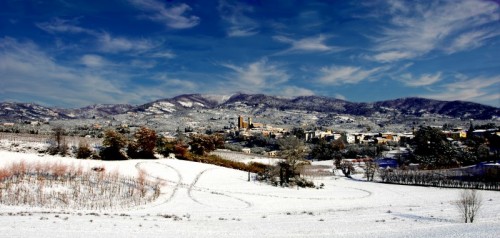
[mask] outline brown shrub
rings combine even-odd
[[[195,155],[188,153],[183,159],[190,161],[216,165],[219,166],[239,170],[246,171],[254,173],[260,173],[264,172],[268,165],[263,164],[254,162],[247,164],[240,162],[224,159],[219,156],[215,155]]]
[[[55,178],[60,178],[66,175],[69,169],[68,170],[68,165],[63,164],[59,163],[55,164],[53,164],[52,171],[53,176],[57,177]]]
[[[8,169],[2,169],[4,168],[0,169],[0,181],[3,182],[3,181],[11,176],[12,176],[11,170],[10,172]]]
[[[80,141],[76,156],[78,158],[84,159],[85,158],[90,158],[92,155],[92,151],[90,147],[87,142],[81,141]]]

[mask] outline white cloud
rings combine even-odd
[[[500,35],[500,32],[496,32],[491,30],[478,30],[476,31],[471,31],[460,35],[452,41],[450,46],[445,50],[449,53],[454,53],[454,52],[470,50],[482,46],[487,39],[495,37]]]
[[[283,86],[285,87],[280,87],[280,91],[276,92],[277,95],[284,96],[292,97],[301,96],[308,96],[315,95],[315,93],[311,90],[304,88],[293,86]]]
[[[382,71],[382,67],[373,68],[375,69],[365,70],[360,67],[346,66],[333,66],[331,67],[324,67],[320,69],[321,76],[319,77],[318,82],[324,84],[336,85],[349,84],[356,84],[364,80],[370,80],[374,78],[378,72]]]
[[[199,24],[200,18],[196,16],[186,14],[192,9],[189,5],[183,3],[173,6],[169,8],[165,6],[162,2],[154,0],[129,0],[132,4],[149,13],[147,15],[143,15],[144,18],[164,24],[169,28],[180,29],[190,28],[194,27]]]
[[[290,44],[291,46],[290,48],[280,53],[285,53],[305,51],[316,52],[326,52],[336,50],[340,50],[343,48],[326,45],[325,41],[330,37],[323,35],[317,35],[319,36],[305,38],[297,40],[292,39],[288,37],[282,36],[274,36],[273,39],[280,42]]]
[[[102,67],[109,64],[107,61],[100,56],[98,55],[88,54],[81,57],[81,63],[86,66],[89,67]]]
[[[4,94],[14,99],[23,101],[36,99],[37,102],[55,105],[78,105],[82,106],[97,102],[102,103],[121,103],[133,101],[138,95],[125,92],[123,88],[128,76],[118,73],[114,73],[96,68],[89,69],[81,68],[73,68],[57,62],[54,58],[49,55],[42,50],[33,42],[21,42],[12,38],[0,38],[0,73],[2,77],[0,84]],[[88,55],[81,58],[81,62],[95,66],[99,65],[100,58],[92,55]],[[60,98],[64,98],[63,102]]]
[[[258,33],[257,31],[256,31],[252,28],[242,28],[237,26],[233,26],[229,28],[227,33],[229,37],[245,37],[254,35]]]
[[[224,0],[220,0],[219,3],[218,10],[222,18],[225,22],[229,24],[227,31],[227,35],[230,37],[243,37],[250,36],[254,35],[258,33],[258,26],[257,22],[246,16],[244,12],[252,12],[253,8],[249,6],[244,5],[241,3],[230,3]]]
[[[195,82],[188,80],[174,78],[170,76],[165,73],[158,73],[149,76],[150,80],[155,80],[154,86],[142,85],[138,85],[134,88],[135,98],[141,102],[156,100],[160,98],[164,98],[170,96],[175,96],[179,95],[179,92],[184,93],[199,93],[200,88],[207,89],[200,86],[201,82]]]
[[[167,88],[171,89],[174,88],[179,90],[180,91],[192,90],[197,89],[200,83],[196,83],[189,80],[183,80],[171,77],[165,73],[161,73],[154,76],[153,79],[154,79],[159,82],[159,88]]]
[[[145,69],[149,69],[153,68],[158,64],[154,61],[149,60],[143,60],[135,59],[131,61],[130,60],[130,65],[137,68]]]
[[[280,84],[287,82],[290,77],[284,70],[280,69],[277,65],[269,63],[266,58],[261,60],[254,62],[244,66],[238,66],[231,64],[223,64],[221,65],[234,71],[230,78],[231,82],[230,83],[238,89],[245,89],[251,88],[257,91],[265,90],[273,87]]]
[[[162,58],[171,59],[176,57],[177,56],[173,53],[169,51],[163,51],[161,52],[156,52],[151,55],[151,57],[158,58]]]
[[[231,72],[222,76],[225,80],[220,82],[218,85],[212,85],[211,89],[207,90],[211,93],[222,94],[241,92],[248,93],[261,93],[287,97],[304,96],[314,95],[315,94],[312,90],[302,87],[295,86],[290,83],[290,75],[283,69],[282,65],[270,62],[265,58],[264,58],[257,61],[239,66],[232,64],[219,64],[222,66],[231,70]]]
[[[39,28],[47,32],[52,33],[83,33],[93,35],[97,34],[95,31],[78,26],[78,21],[77,19],[67,20],[58,18],[54,18],[51,22],[46,22],[38,23],[34,24]]]
[[[130,39],[123,37],[113,37],[108,33],[104,32],[98,36],[99,47],[101,51],[114,53],[132,51],[144,52],[157,47],[157,44],[149,40],[144,39],[136,40]]]
[[[497,3],[488,1],[464,0],[448,1],[449,0],[433,1],[425,1],[421,2],[413,1],[408,2],[391,0],[387,1],[389,9],[388,11],[390,19],[389,25],[381,29],[381,35],[375,38],[375,46],[374,50],[380,52],[370,59],[382,62],[388,62],[412,58],[424,55],[435,50],[440,50],[451,53],[481,46],[485,44],[485,40],[494,36],[483,31],[477,31],[478,27],[497,22],[500,18],[499,11],[499,7]]]
[[[344,95],[337,93],[334,95],[334,98],[342,100],[346,100],[347,99]]]
[[[442,80],[441,75],[441,71],[433,75],[429,74],[424,74],[422,75],[418,78],[414,78],[412,74],[406,74],[402,75],[402,80],[407,86],[416,87],[427,86],[432,85]]]
[[[51,33],[81,33],[93,36],[96,40],[95,44],[97,49],[102,52],[112,53],[129,52],[145,52],[160,46],[162,42],[145,39],[133,39],[125,37],[116,36],[104,31],[98,31],[85,28],[78,26],[78,21],[74,20],[67,20],[56,18],[49,22],[39,23],[35,24],[40,28]],[[167,51],[157,52],[152,54],[151,57],[160,58],[171,58],[175,57],[174,53]]]
[[[486,104],[493,105],[499,108],[500,104],[500,93],[498,89],[500,88],[500,76],[495,76],[491,77],[479,77],[463,79],[459,79],[455,82],[445,84],[440,87],[440,93],[438,93],[423,95],[421,96],[442,100],[452,100],[473,101]]]
[[[404,59],[408,59],[413,57],[414,56],[413,54],[409,52],[405,52],[399,51],[393,50],[395,51],[390,51],[379,53],[369,58],[379,62],[385,62],[383,63],[398,61]]]
[[[180,87],[178,88],[188,89],[192,90],[197,88],[197,84],[191,81],[186,80],[174,79],[169,79],[165,81],[168,86]]]

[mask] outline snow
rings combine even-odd
[[[179,101],[177,101],[178,103],[185,107],[188,107],[189,108],[193,106],[193,102]]]
[[[0,205],[1,237],[158,237],[162,236],[173,237],[497,237],[500,231],[500,191],[480,191],[484,205],[474,224],[463,224],[453,203],[458,197],[460,189],[451,189],[382,184],[363,181],[361,175],[355,175],[353,180],[338,176],[314,177],[315,184],[324,184],[324,189],[304,189],[275,187],[253,181],[247,182],[248,173],[210,165],[172,159],[113,161],[78,160],[73,158],[14,152],[0,150],[0,166],[22,160],[27,162],[50,161],[73,164],[80,164],[85,167],[103,166],[109,171],[118,170],[122,175],[135,176],[139,168],[145,170],[150,178],[160,178],[164,183],[160,197],[150,204],[125,209],[94,211],[88,211],[16,207]],[[331,161],[312,164],[317,165],[332,165]]]
[[[217,102],[219,104],[221,104],[225,102],[231,98],[234,94],[226,95],[207,94],[206,94],[201,96],[205,97],[204,98]]]
[[[201,107],[205,107],[205,105],[201,103],[197,102],[188,101],[184,101],[178,100],[180,101],[176,101],[184,107],[190,108],[194,106],[193,105],[199,106]]]
[[[211,154],[217,155],[227,160],[230,160],[247,164],[254,162],[271,165],[275,165],[281,161],[281,159],[277,158],[268,157],[260,155],[252,154],[248,154],[240,152],[236,152],[227,150],[220,150],[220,149],[212,152]]]
[[[169,102],[156,102],[158,103],[154,103],[151,107],[150,106],[147,110],[156,114],[161,114],[164,112],[176,112],[175,105]]]

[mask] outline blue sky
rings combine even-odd
[[[359,102],[369,102],[415,96],[444,100],[464,100],[500,107],[500,2],[495,0],[404,1],[392,0],[372,0],[368,1],[258,0],[237,1],[221,0],[109,0],[105,1],[83,0],[1,0],[0,5],[0,101],[32,102],[52,106],[77,107],[97,103],[126,103],[137,104],[187,93],[218,94],[231,94],[236,92],[257,93],[290,97],[304,95],[319,95]]]

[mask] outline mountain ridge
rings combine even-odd
[[[404,115],[420,116],[428,114],[433,114],[452,118],[489,120],[500,118],[500,109],[495,107],[467,101],[445,101],[416,97],[411,97],[373,102],[354,102],[323,96],[300,96],[292,98],[286,98],[262,94],[252,94],[239,93],[231,95],[182,94],[171,98],[161,99],[136,106],[127,104],[96,104],[74,109],[66,109],[54,107],[47,107],[32,103],[0,102],[0,120],[4,121],[21,120],[46,120],[69,119],[89,119],[99,117],[108,117],[129,112],[151,114],[172,114],[194,110],[236,109],[244,106],[252,109],[256,112],[265,111],[269,109],[275,109],[284,111],[291,110],[296,111],[330,113],[360,116],[371,116],[379,114]]]

